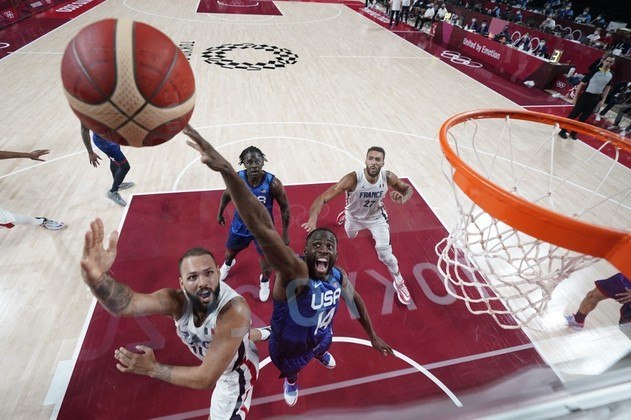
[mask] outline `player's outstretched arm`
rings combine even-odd
[[[412,195],[413,191],[412,187],[408,184],[402,181],[398,176],[388,170],[386,173],[388,186],[394,190],[390,194],[391,198],[395,203],[402,204],[408,201]]]
[[[343,272],[342,287],[342,295],[353,317],[357,318],[370,339],[372,346],[381,353],[385,355],[387,354],[394,355],[392,348],[379,337],[374,330],[367,310],[363,300],[348,279],[346,273],[342,271]]]
[[[29,152],[20,152],[4,151],[0,151],[0,160],[5,159],[27,158],[32,160],[41,161],[45,161],[39,157],[49,153],[49,150],[45,149],[39,149],[41,150],[36,150]]]
[[[208,389],[214,387],[216,383],[228,366],[237,352],[245,335],[249,333],[251,316],[249,308],[243,297],[236,297],[225,306],[219,316],[215,334],[202,364],[197,366],[177,366],[160,364],[156,360],[152,349],[145,346],[137,346],[138,353],[126,349],[121,347],[115,351],[115,357],[118,361],[116,366],[119,371],[126,373],[134,373],[151,377],[176,385],[197,389]]]
[[[312,204],[309,211],[309,220],[301,226],[309,233],[317,227],[317,219],[324,205],[339,195],[347,191],[353,191],[357,184],[357,178],[355,172],[352,172],[347,174],[337,183],[326,190],[315,199]]]
[[[150,294],[135,293],[130,287],[114,279],[108,272],[115,260],[117,251],[118,233],[113,231],[109,237],[109,243],[107,249],[103,247],[104,233],[103,222],[98,218],[90,223],[90,230],[85,234],[83,254],[80,264],[84,282],[88,285],[92,293],[107,311],[116,316],[125,317],[140,316],[154,314],[162,314],[176,317],[180,315],[182,310],[182,300],[177,298],[180,291],[173,289],[162,289]]]
[[[289,245],[289,236],[290,214],[290,207],[286,192],[282,183],[278,178],[274,178],[271,187],[271,193],[274,199],[278,202],[281,214],[282,222],[282,238],[285,245]]]
[[[202,162],[211,169],[220,173],[235,206],[248,229],[257,240],[266,258],[276,272],[288,281],[305,275],[304,262],[298,259],[292,249],[286,246],[278,233],[266,208],[252,193],[227,160],[195,130],[188,125],[183,132],[192,139],[187,143],[200,153]]]

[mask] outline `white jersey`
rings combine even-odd
[[[201,326],[195,326],[192,304],[187,298],[185,311],[181,318],[175,321],[177,334],[181,339],[189,348],[194,355],[203,361],[216,330],[217,318],[222,309],[228,302],[236,297],[240,296],[237,292],[225,283],[221,281],[218,307],[205,319]],[[258,355],[255,345],[249,340],[249,332],[246,332],[243,338],[242,346],[232,360],[224,373],[230,372],[237,366],[243,363],[247,360],[258,360]]]
[[[364,221],[368,221],[382,219],[387,219],[383,202],[388,189],[386,170],[381,169],[377,181],[373,184],[369,182],[366,178],[364,170],[356,170],[357,185],[354,191],[346,193],[346,202],[345,211],[347,220]]]

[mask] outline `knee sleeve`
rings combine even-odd
[[[383,262],[388,268],[391,273],[396,273],[399,271],[398,266],[398,262],[397,258],[392,254],[392,248],[389,244],[387,247],[375,247],[376,249],[379,260]]]

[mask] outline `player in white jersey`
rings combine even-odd
[[[178,336],[202,362],[199,366],[174,366],[162,364],[156,361],[152,349],[141,345],[137,346],[138,354],[122,347],[114,351],[118,370],[153,377],[176,385],[199,389],[215,388],[211,400],[210,419],[244,419],[249,409],[254,383],[258,374],[258,354],[252,341],[260,341],[262,331],[250,330],[251,320],[250,309],[245,300],[226,284],[219,281],[219,270],[212,254],[204,248],[193,248],[184,253],[179,262],[180,269],[179,288],[164,288],[149,294],[135,292],[128,286],[117,281],[108,273],[116,257],[118,235],[115,231],[110,235],[108,249],[103,247],[104,229],[101,219],[95,219],[85,237],[84,250],[81,264],[83,279],[104,308],[116,317],[133,317],[157,314],[165,315],[174,319]]]
[[[369,229],[375,242],[375,247],[379,259],[386,265],[394,280],[393,285],[397,293],[397,297],[402,304],[407,305],[411,302],[410,294],[400,273],[397,260],[392,251],[387,213],[383,201],[389,188],[393,189],[390,194],[392,201],[399,204],[405,203],[411,196],[413,192],[412,188],[390,171],[382,170],[385,163],[385,152],[383,148],[374,146],[367,151],[365,169],[348,173],[336,184],[328,189],[314,200],[311,206],[308,221],[302,225],[308,233],[316,228],[317,218],[324,205],[342,193],[346,193],[346,205],[344,213],[344,227],[349,238],[355,238],[362,229]]]

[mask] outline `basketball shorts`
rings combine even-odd
[[[333,334],[331,329],[326,333],[316,347],[302,354],[296,355],[291,350],[292,344],[286,341],[276,339],[273,332],[269,339],[269,348],[271,361],[280,371],[279,378],[291,377],[298,374],[312,359],[325,353],[329,348],[332,342]]]
[[[370,220],[364,221],[351,218],[347,216],[344,223],[344,227],[348,237],[351,239],[355,238],[361,230],[369,229],[375,241],[375,248],[384,248],[390,245],[390,233],[388,221],[386,216]]]
[[[250,360],[247,360],[234,370],[228,373],[224,373],[217,382],[211,398],[210,417],[211,420],[245,419],[250,407],[254,384],[258,375],[258,353],[250,352]]]
[[[120,165],[126,162],[127,160],[123,153],[122,153],[120,145],[102,138],[95,134],[93,137],[93,141],[96,147],[109,157],[113,162]]]
[[[621,273],[618,273],[604,280],[599,280],[594,283],[601,293],[609,298],[616,299],[617,294],[625,292],[629,289],[631,289],[631,281]],[[627,303],[622,305],[620,312],[620,317],[619,324],[631,322],[631,304]]]
[[[244,236],[235,234],[231,231],[228,237],[226,245],[227,248],[233,251],[238,252],[248,247],[251,242],[254,242],[255,247],[257,252],[259,256],[263,256],[263,252],[255,238],[252,236]]]

